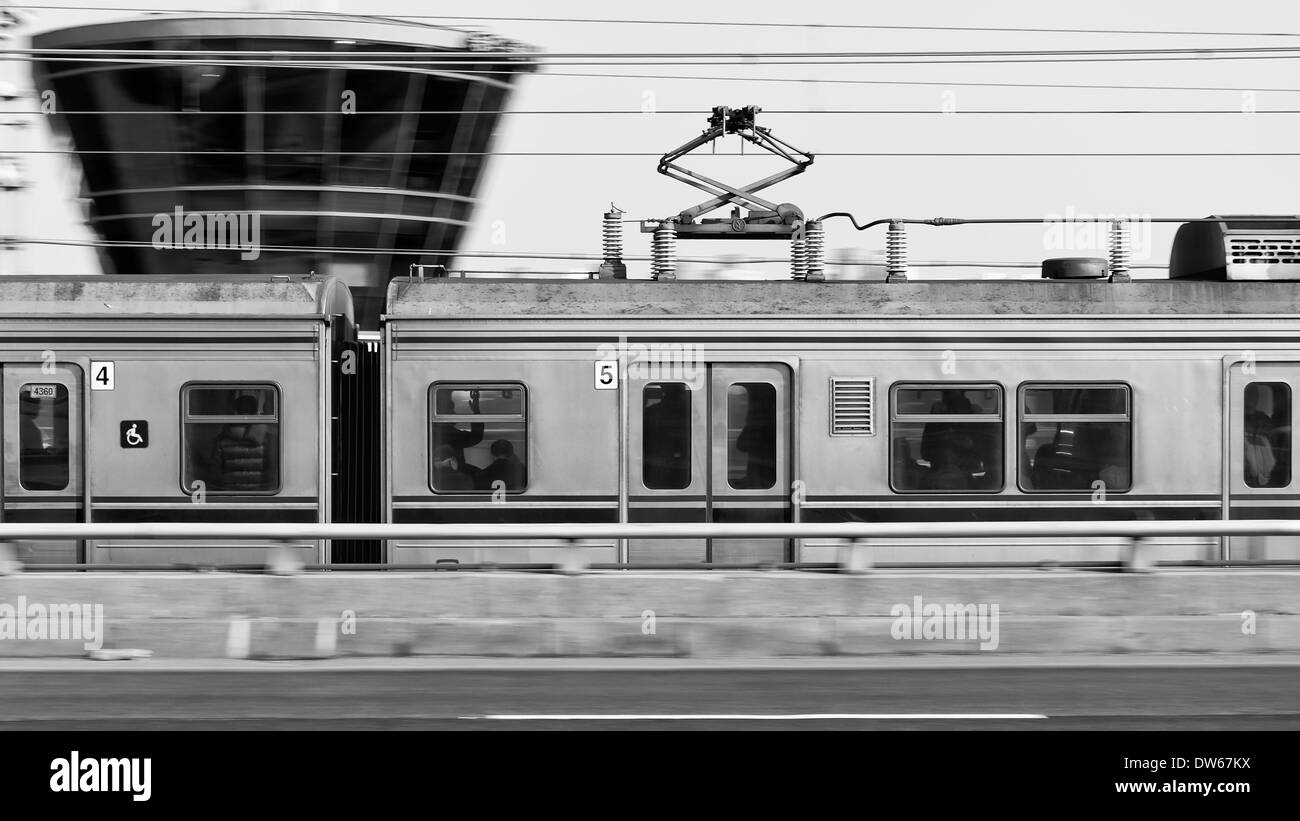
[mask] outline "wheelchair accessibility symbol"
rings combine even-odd
[[[148,447],[148,422],[144,420],[125,420],[120,422],[120,446],[124,448],[135,449]]]

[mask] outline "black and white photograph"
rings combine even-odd
[[[1182,807],[1189,798],[1215,815],[1286,800],[1300,718],[1300,468],[1291,446],[1300,382],[1300,6],[1283,0],[1034,2],[628,4],[575,0],[438,3],[392,0],[160,0],[151,6],[0,0],[0,784],[50,811],[403,806],[491,811],[500,796],[567,812],[567,794],[703,810],[698,791],[731,808],[787,793],[806,818],[842,812],[842,789],[869,795],[869,808]]]

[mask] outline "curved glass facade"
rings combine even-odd
[[[70,136],[82,167],[91,228],[109,244],[101,254],[107,274],[335,274],[354,286],[360,320],[374,327],[388,279],[407,273],[412,263],[449,264],[468,224],[493,132],[515,79],[530,66],[498,56],[477,58],[474,52],[511,50],[508,42],[445,28],[348,19],[350,18],[165,17],[52,31],[34,37],[35,49],[84,49],[88,59],[36,60],[37,90],[54,90],[58,128]],[[256,215],[258,253],[218,242],[185,242],[180,223],[170,245],[167,221],[187,215],[230,215]],[[152,61],[173,56],[172,64],[93,61],[101,49],[148,50]],[[410,65],[381,65],[367,52],[413,52]],[[414,52],[447,51],[445,59]]]

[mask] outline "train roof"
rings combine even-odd
[[[347,287],[338,278],[274,278],[234,277],[228,278],[120,276],[0,276],[0,316],[24,317],[34,315],[111,316],[184,316],[273,317],[296,316],[309,317],[352,316],[352,301]]]
[[[523,318],[593,316],[657,317],[822,316],[862,317],[1044,315],[1300,315],[1300,285],[1295,282],[1151,280],[1125,282],[1050,280],[998,280],[903,282],[834,281],[815,283],[803,281],[500,280],[496,279],[440,278],[421,280],[395,279],[388,284],[387,318],[392,319]]]

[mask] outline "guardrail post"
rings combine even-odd
[[[1141,537],[1132,537],[1128,539],[1127,554],[1125,562],[1125,571],[1130,572],[1149,573],[1155,570],[1155,562],[1152,556],[1152,547],[1148,539]]]
[[[591,564],[587,552],[583,549],[579,540],[567,539],[564,547],[560,549],[559,560],[554,567],[559,573],[570,576],[580,575],[589,570]]]
[[[6,541],[0,541],[0,576],[16,574],[22,571],[22,564],[17,558],[16,546],[14,542]]]
[[[266,569],[271,575],[286,576],[296,575],[303,572],[305,566],[300,555],[291,545],[290,540],[277,540],[276,546],[271,549],[267,558]]]
[[[873,565],[868,540],[864,538],[854,539],[840,547],[838,561],[841,572],[849,574],[860,575],[871,572]]]

